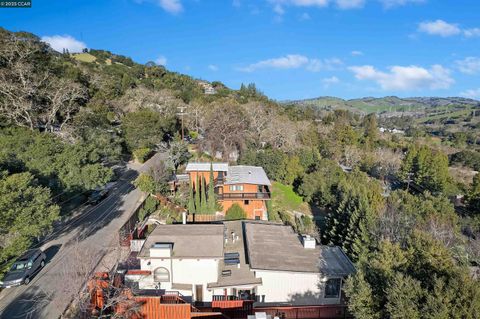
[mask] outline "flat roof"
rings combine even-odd
[[[148,237],[143,246],[138,256],[141,257],[150,257],[149,251],[151,247],[158,243],[162,244],[169,243],[173,244],[172,251],[172,258],[200,258],[223,257],[224,224],[176,224],[172,225],[158,225]]]
[[[228,170],[228,174],[227,175],[225,184],[246,184],[267,185],[271,185],[270,181],[267,176],[263,168],[256,166],[249,166],[240,165],[236,166],[230,166]]]
[[[224,221],[227,240],[224,245],[225,253],[238,253],[239,264],[240,268],[239,269],[237,264],[228,265],[221,261],[219,267],[217,280],[216,282],[208,283],[207,288],[216,288],[238,286],[256,286],[262,284],[262,278],[256,278],[254,272],[251,271],[249,266],[246,262],[246,258],[243,231],[243,225],[242,221]],[[221,275],[223,271],[229,271],[229,275],[225,276]],[[238,237],[238,240],[232,238],[233,234]]]
[[[186,167],[186,172],[195,171],[210,171],[211,166],[212,164],[213,170],[214,171],[222,171],[227,172],[229,167],[228,163],[214,163],[206,162],[208,163],[193,162],[189,162]]]
[[[245,233],[249,264],[252,269],[266,270],[304,272],[321,273],[319,274],[330,275],[346,276],[356,271],[352,263],[339,247],[322,246],[318,246],[314,249],[308,249],[304,248],[299,235],[295,233],[292,227],[283,225],[251,222],[245,222]]]

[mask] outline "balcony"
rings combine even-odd
[[[266,200],[271,199],[271,194],[268,192],[259,192],[255,193],[230,193],[218,194],[217,197],[220,200],[227,200],[232,199],[230,200],[241,199],[264,199]]]

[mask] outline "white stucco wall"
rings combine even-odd
[[[320,281],[320,275],[313,273],[286,272],[282,271],[257,270],[255,272],[257,278],[262,278],[262,285],[257,287],[257,295],[261,296],[265,294],[265,302],[288,302],[297,305],[340,304],[340,296],[337,298],[324,298],[324,283]]]
[[[156,284],[153,280],[153,273],[156,268],[163,267],[169,270],[170,274],[170,282],[160,282],[160,289],[171,290],[178,290],[172,288],[172,283],[181,284],[192,284],[192,291],[179,290],[185,296],[192,296],[194,300],[197,300],[195,294],[195,285],[203,285],[203,301],[207,302],[211,301],[213,292],[207,290],[207,283],[213,282],[217,282],[219,259],[209,258],[211,259],[191,259],[149,258],[142,259],[141,260],[141,269],[151,271],[152,275],[142,279],[139,283],[139,289],[154,289]],[[151,265],[147,265],[149,261]]]

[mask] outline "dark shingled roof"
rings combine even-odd
[[[330,275],[346,276],[356,271],[352,263],[339,247],[323,246],[318,246],[314,249],[305,249],[299,237],[290,226],[263,223],[245,222],[245,227],[249,264],[252,269],[304,272],[319,273],[325,275]]]

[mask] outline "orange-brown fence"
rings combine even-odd
[[[263,312],[273,317],[276,316],[282,319],[327,319],[354,318],[347,312],[347,306],[343,305],[323,305],[319,306],[290,306],[268,307],[255,307],[253,312]]]
[[[187,217],[187,221],[190,222],[207,222],[220,221],[225,220],[225,217],[221,215],[209,214],[189,214]]]

